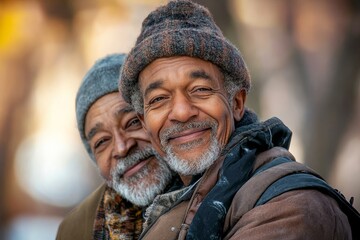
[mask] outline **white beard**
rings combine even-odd
[[[123,159],[125,160],[120,160],[116,167],[112,171],[112,180],[108,182],[108,185],[114,189],[117,193],[129,201],[138,206],[146,206],[150,204],[156,196],[162,192],[165,188],[171,179],[173,174],[169,168],[163,160],[156,159],[157,164],[148,163],[145,166],[132,176],[126,179],[120,177],[128,166],[133,166],[133,163],[127,164],[129,160]],[[132,160],[133,162],[136,160]]]
[[[183,124],[178,124],[164,131],[160,136],[162,145],[166,154],[165,158],[164,158],[172,170],[182,175],[193,175],[201,173],[213,164],[219,156],[221,151],[221,148],[215,136],[217,131],[217,124],[213,121],[208,122],[194,122]],[[186,159],[182,158],[175,153],[171,145],[169,145],[167,140],[172,134],[177,133],[186,129],[190,129],[196,127],[201,127],[204,126],[211,127],[211,136],[209,149],[201,154],[201,155],[194,159]],[[197,147],[195,146],[202,144],[201,138],[199,141],[190,142],[190,143],[179,146],[183,151],[191,151]]]

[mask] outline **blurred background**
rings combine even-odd
[[[128,52],[139,34],[142,21],[148,13],[167,1],[149,0],[0,0],[0,239],[13,240],[31,240],[54,239],[58,225],[66,213],[101,183],[96,167],[92,164],[84,150],[77,132],[75,116],[75,95],[83,76],[97,59],[114,52]],[[355,197],[354,207],[360,209],[360,37],[360,2],[355,0],[199,0],[198,2],[208,7],[227,38],[240,48],[252,74],[253,87],[248,97],[247,105],[258,113],[262,121],[275,115],[293,130],[293,136],[291,150],[297,159],[319,172],[332,186],[340,190],[346,198]]]

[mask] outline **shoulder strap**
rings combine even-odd
[[[322,179],[310,172],[305,173],[294,173],[283,177],[277,180],[269,186],[266,189],[257,201],[254,207],[264,204],[269,201],[273,198],[280,195],[285,192],[293,190],[306,189],[314,189],[319,191],[330,196],[336,200],[341,210],[347,215],[352,231],[353,239],[360,239],[360,232],[359,228],[360,224],[360,214],[346,199],[339,191],[333,188],[329,185]]]
[[[331,196],[338,202],[340,208],[348,217],[352,229],[353,239],[360,239],[360,230],[358,230],[358,226],[360,226],[360,215],[356,209],[350,204],[340,192],[330,186],[315,172],[306,166],[284,157],[278,157],[260,167],[254,171],[253,176],[239,191],[238,193],[240,205],[239,210],[239,217],[257,206],[264,204],[274,198],[288,191],[302,189],[315,189]]]
[[[310,171],[305,166],[296,162],[285,157],[279,157],[266,164],[262,166],[256,170],[251,178],[240,188],[236,195],[237,202],[241,204],[237,210],[237,216],[241,216],[253,208],[256,204],[258,200],[267,188],[278,179],[290,174],[298,172],[300,173]]]

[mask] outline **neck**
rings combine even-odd
[[[186,186],[187,186],[191,183],[192,177],[191,175],[180,175],[180,177],[185,187]]]

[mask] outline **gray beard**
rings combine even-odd
[[[150,204],[156,196],[162,192],[170,181],[173,174],[169,168],[163,160],[157,159],[157,165],[147,164],[135,174],[125,180],[122,176],[127,169],[143,159],[155,154],[154,150],[151,147],[146,149],[130,154],[125,158],[117,160],[119,161],[115,168],[111,172],[112,180],[108,182],[108,185],[114,189],[117,193],[129,201],[138,206],[146,206]]]
[[[167,129],[162,133],[160,135],[161,144],[163,147],[166,154],[164,159],[168,164],[172,170],[182,175],[193,175],[201,173],[211,166],[219,156],[221,151],[221,148],[217,139],[216,138],[216,134],[218,126],[215,121],[207,121],[205,122],[192,122],[184,124],[179,123]],[[210,145],[208,150],[204,152],[194,159],[184,159],[179,156],[174,151],[172,147],[168,144],[168,140],[171,135],[188,129],[195,128],[202,128],[205,127],[211,127],[211,134]],[[185,144],[180,145],[179,148],[184,151],[192,151],[199,145],[203,143],[202,139],[190,142]]]

